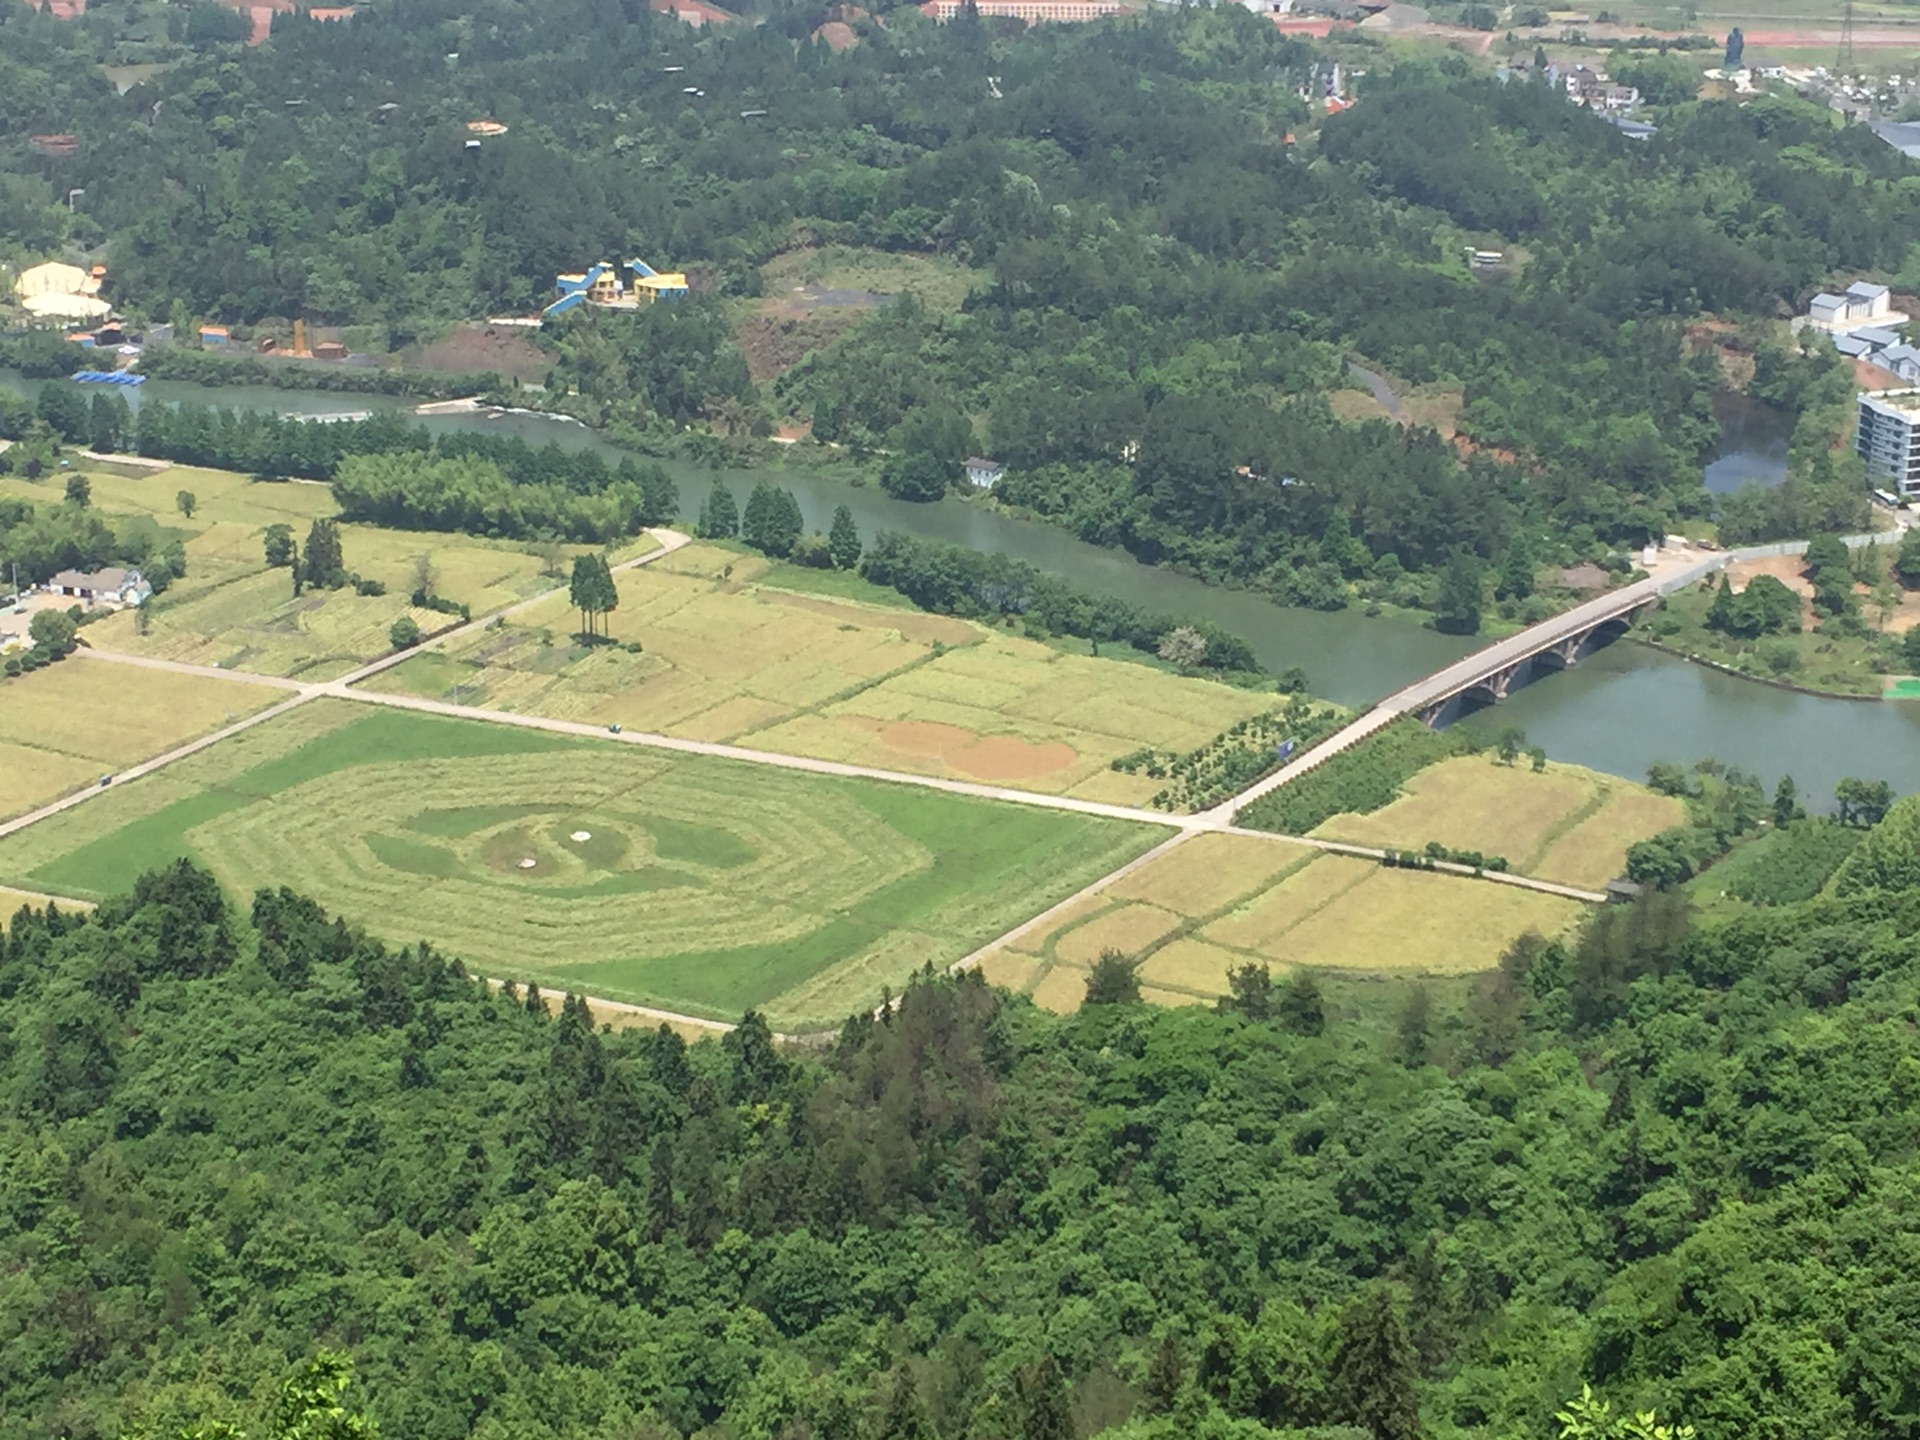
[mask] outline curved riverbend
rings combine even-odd
[[[1789,771],[1816,804],[1846,774],[1886,779],[1902,792],[1920,791],[1920,705],[1855,702],[1798,694],[1731,677],[1639,645],[1616,642],[1564,674],[1552,674],[1515,692],[1498,710],[1500,722],[1520,725],[1555,758],[1638,779],[1655,759],[1688,762],[1708,754],[1771,779]],[[849,505],[864,535],[885,528],[1018,557],[1083,587],[1165,611],[1206,617],[1250,640],[1263,663],[1276,670],[1296,664],[1305,668],[1317,693],[1350,706],[1370,703],[1477,647],[1394,619],[1369,619],[1355,609],[1329,614],[1279,606],[1263,598],[1142,565],[1122,552],[1089,545],[1052,526],[1007,516],[953,498],[930,506],[896,501],[875,489],[801,471],[729,471],[727,481],[737,491],[763,477],[794,490],[809,528],[825,529],[835,505]],[[127,395],[131,403],[158,399],[316,415],[374,408],[411,408],[411,403],[386,397],[241,387],[213,389],[156,380]],[[483,430],[619,453],[598,436],[572,423],[519,414],[488,420],[484,413],[420,416],[429,431]],[[685,511],[696,508],[711,473],[686,464],[668,464],[682,485]],[[0,374],[0,385],[26,392],[38,387],[14,374]]]

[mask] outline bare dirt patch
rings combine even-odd
[[[483,324],[463,324],[442,339],[426,345],[412,347],[400,354],[403,366],[452,373],[479,373],[491,371],[519,380],[538,381],[553,365],[550,358],[520,330]]]
[[[847,307],[818,311],[780,299],[770,299],[736,328],[736,338],[755,384],[763,384],[778,377],[813,351],[824,350],[863,319],[864,309]]]
[[[953,769],[982,780],[1029,780],[1069,768],[1079,761],[1077,751],[1062,743],[1035,744],[1013,736],[980,736],[969,730],[936,722],[901,721],[879,728],[880,739],[890,748],[909,754],[937,757]]]

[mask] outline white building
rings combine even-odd
[[[151,587],[138,570],[106,567],[93,572],[62,571],[53,576],[44,587],[49,593],[77,599],[89,606],[97,604],[140,605],[153,594]]]
[[[990,490],[995,486],[1004,473],[1004,466],[994,460],[978,457],[970,457],[964,461],[965,474],[969,484],[975,489]]]
[[[1890,292],[1886,286],[1856,281],[1842,294],[1820,293],[1811,300],[1806,323],[1838,334],[1847,333],[1866,327],[1882,327],[1905,323],[1909,317],[1892,309]]]
[[[1858,394],[1858,425],[1856,447],[1871,478],[1908,500],[1920,494],[1920,389],[1899,389]]]

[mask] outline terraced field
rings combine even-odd
[[[988,979],[1025,992],[1046,1007],[1069,1012],[1081,1002],[1090,965],[1107,949],[1137,959],[1144,998],[1163,1004],[1191,1003],[1224,994],[1228,972],[1248,964],[1266,964],[1277,973],[1305,966],[1353,974],[1459,975],[1493,966],[1503,950],[1528,929],[1551,935],[1569,927],[1584,911],[1582,903],[1490,882],[1381,866],[1371,861],[1243,835],[1202,834],[1153,860],[1108,888],[1014,938],[982,962]]]
[[[1160,833],[1136,826],[919,790],[808,775],[322,700],[0,842],[0,879],[23,888],[99,899],[147,868],[185,854],[209,866],[240,897],[263,885],[291,884],[398,943],[426,935],[479,971],[722,1019],[759,1006],[786,1027],[833,1023],[925,964],[944,965],[1145,849]]]
[[[620,605],[609,622],[613,638],[639,642],[641,653],[574,645],[576,618],[562,595],[529,607],[504,627],[469,638],[449,653],[428,652],[369,683],[381,688],[472,704],[949,778],[985,781],[1110,803],[1142,804],[1162,786],[1162,780],[1112,771],[1111,760],[1147,748],[1179,752],[1200,746],[1240,719],[1271,709],[1280,697],[1059,650],[997,629],[954,618],[794,592],[764,582],[766,560],[695,543],[620,581]]]

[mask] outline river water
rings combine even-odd
[[[1888,780],[1901,792],[1920,791],[1920,705],[1824,699],[1726,676],[1630,642],[1620,642],[1516,692],[1497,710],[1500,722],[1520,725],[1555,758],[1638,779],[1655,760],[1689,762],[1709,755],[1772,779],[1790,771],[1810,804],[1822,803],[1837,780],[1849,775]],[[1329,614],[1300,610],[1140,564],[1123,553],[1082,543],[1055,527],[998,514],[954,497],[932,505],[909,504],[837,477],[781,470],[728,472],[727,481],[741,500],[743,488],[765,477],[794,491],[809,529],[825,529],[835,505],[849,505],[864,537],[883,527],[1017,557],[1090,591],[1111,593],[1153,609],[1208,618],[1248,640],[1269,669],[1303,666],[1317,694],[1352,706],[1371,702],[1474,648],[1474,643],[1350,610]],[[156,380],[125,394],[136,406],[143,398],[321,415],[411,405],[384,397],[235,387],[216,390]],[[1729,488],[1750,476],[1769,484],[1784,471],[1785,435],[1767,414],[1734,415],[1723,452],[1741,456]],[[429,431],[481,430],[617,452],[585,428],[568,422],[515,414],[494,420],[468,414],[420,417]],[[691,517],[713,476],[692,466],[668,464],[682,484],[683,511]],[[0,371],[0,386],[32,392],[38,385]],[[1777,450],[1779,472],[1767,465]]]

